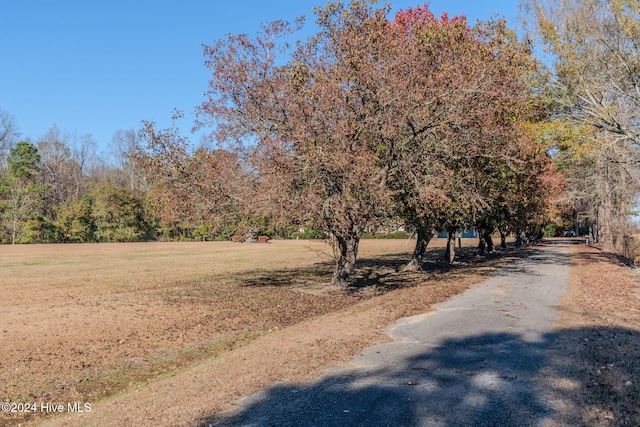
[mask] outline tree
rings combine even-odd
[[[149,182],[153,183],[147,196],[156,211],[164,229],[170,234],[177,229],[182,233],[203,226],[214,233],[237,222],[249,213],[250,203],[254,197],[254,175],[242,165],[241,161],[234,153],[224,150],[211,150],[203,146],[193,150],[187,138],[180,136],[179,130],[175,125],[175,121],[181,117],[180,113],[176,112],[172,129],[158,130],[153,122],[144,121],[134,162],[142,169]]]
[[[277,40],[292,33],[298,28],[281,21],[264,26],[262,33],[252,40],[247,35],[232,35],[212,46],[204,47],[211,76],[207,101],[198,109],[203,124],[209,121],[216,123],[215,136],[220,143],[245,142],[246,150],[261,178],[259,197],[287,207],[300,223],[310,222],[323,228],[329,235],[334,251],[336,265],[332,279],[333,284],[345,287],[355,265],[360,238],[367,224],[383,216],[389,200],[385,179],[387,172],[378,162],[376,147],[388,134],[379,127],[390,119],[383,116],[375,99],[377,90],[384,87],[376,84],[375,69],[385,57],[381,57],[387,23],[383,10],[375,11],[367,2],[353,1],[348,9],[341,3],[329,3],[325,9],[316,9],[320,31],[290,52],[288,44],[278,45]]]
[[[14,117],[4,110],[0,108],[0,168],[4,167],[4,161],[9,149],[10,149],[20,134]]]
[[[58,233],[57,240],[60,242],[84,243],[96,241],[95,232],[95,220],[93,214],[93,199],[90,194],[86,194],[82,198],[71,200],[63,205],[57,207],[56,212],[57,216],[56,227]]]
[[[39,181],[47,186],[47,190],[44,195],[45,207],[44,214],[49,222],[54,223],[58,222],[57,214],[61,207],[73,205],[75,201],[81,198],[88,190],[88,171],[94,160],[95,142],[90,134],[80,135],[75,132],[61,132],[54,124],[39,141],[38,148],[41,158],[40,165],[41,171]]]
[[[76,207],[81,209],[77,218],[83,226],[79,231],[73,233],[76,237],[87,236],[86,228],[93,226],[95,231],[93,233],[95,240],[99,242],[128,242],[145,240],[150,234],[142,202],[128,188],[119,188],[110,183],[106,182],[97,185],[90,191],[90,201],[83,201],[83,204],[91,203],[90,221],[86,219],[82,204]]]
[[[38,209],[42,206],[42,196],[47,187],[36,182],[40,171],[40,156],[36,147],[30,143],[21,140],[9,152],[7,159],[7,174],[0,182],[0,209],[2,209],[2,217],[9,232],[11,244],[15,244],[20,238],[21,231],[28,220],[38,220]]]
[[[283,206],[301,222],[308,221],[326,230],[334,246],[336,263],[332,283],[345,286],[355,264],[360,236],[367,225],[398,214],[418,228],[418,238],[414,254],[414,268],[419,265],[433,228],[444,223],[453,229],[471,221],[475,214],[491,205],[493,195],[482,173],[512,169],[524,159],[514,142],[523,135],[517,121],[530,116],[524,75],[534,68],[530,49],[498,20],[468,28],[463,17],[436,19],[425,6],[399,13],[393,22],[387,19],[389,8],[374,9],[370,1],[351,1],[348,6],[339,1],[316,10],[319,32],[293,49],[276,41],[293,33],[297,27],[279,21],[263,27],[263,32],[253,39],[245,35],[232,36],[204,49],[211,75],[207,101],[198,109],[202,125],[214,122],[217,141],[242,145],[259,175],[261,190],[256,192]]]
[[[83,215],[88,207],[77,201],[88,191],[88,171],[94,162],[95,143],[90,135],[62,132],[54,125],[40,140],[37,146],[27,142],[20,142],[13,147],[7,159],[7,175],[2,182],[4,216],[11,242],[92,241],[92,229],[81,231],[80,223],[84,221]]]
[[[627,214],[631,211],[638,192],[638,182],[630,175],[628,165],[620,160],[632,156],[624,147],[609,140],[610,135],[588,125],[579,125],[568,122],[554,127],[552,135],[557,151],[555,157],[559,169],[565,174],[567,182],[566,198],[571,210],[571,228],[585,222],[585,228],[590,229],[594,240],[603,242],[606,249],[626,256],[626,246],[630,233]]]
[[[464,16],[450,18],[444,13],[438,20],[425,5],[398,12],[393,20],[394,38],[399,43],[394,50],[402,63],[395,65],[389,75],[402,75],[400,80],[388,79],[393,91],[401,95],[393,117],[400,123],[408,125],[399,131],[405,135],[399,155],[391,160],[389,181],[394,190],[394,198],[405,218],[417,227],[418,235],[412,266],[419,266],[433,228],[445,229],[450,237],[445,255],[447,261],[452,262],[455,255],[454,234],[463,226],[474,225],[480,229],[485,240],[498,223],[497,208],[509,183],[534,171],[525,167],[530,152],[540,145],[523,130],[523,125],[538,112],[531,92],[527,90],[527,79],[538,70],[529,45],[518,39],[502,20],[480,22],[470,28]],[[410,87],[404,92],[403,85]]]
[[[111,145],[111,149],[115,158],[117,167],[124,173],[128,185],[132,191],[140,191],[143,187],[141,180],[141,173],[140,169],[136,163],[136,150],[139,145],[138,136],[134,130],[117,130],[112,137]]]
[[[594,150],[590,162],[581,162],[588,168],[574,175],[588,176],[592,183],[590,201],[594,206],[605,251],[624,253],[624,234],[630,206],[636,201],[640,184],[640,56],[640,46],[637,42],[640,35],[640,2],[624,0],[556,0],[545,2],[530,0],[527,4],[535,22],[535,26],[549,54],[553,55],[555,72],[552,81],[554,100],[559,105],[557,117],[572,121],[576,128],[589,127],[592,138],[574,140],[575,143],[586,142]],[[578,153],[584,150],[578,149],[566,152]]]
[[[71,150],[62,132],[55,125],[38,141],[38,149],[41,159],[40,163],[41,167],[41,180],[49,186],[47,194],[47,204],[51,209],[73,198],[77,192],[74,183],[74,177],[77,173],[77,166],[73,160]]]
[[[75,194],[74,195],[77,200],[87,189],[89,171],[94,169],[98,160],[96,154],[96,142],[91,134],[78,134],[74,131],[71,136],[71,148],[72,158],[76,166],[73,173]]]

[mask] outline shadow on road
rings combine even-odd
[[[538,342],[528,342],[518,335],[499,333],[449,340],[434,348],[416,348],[412,356],[394,361],[393,368],[384,369],[364,368],[341,371],[309,385],[278,384],[246,400],[239,413],[229,416],[213,415],[200,423],[201,427],[216,425],[227,426],[532,426],[554,417],[564,425],[640,425],[640,408],[630,407],[640,390],[636,365],[624,362],[640,356],[640,331],[618,328],[580,328],[560,330],[546,335]],[[594,360],[593,346],[601,346],[614,336],[625,337],[606,352],[605,360]]]
[[[540,276],[531,265],[537,263],[566,266],[570,267],[572,264],[571,258],[562,253],[555,251],[544,250],[544,247],[539,247],[538,250],[533,250],[527,258],[530,263],[512,263],[503,267],[491,274],[495,276],[510,276],[516,274],[524,274],[532,276]]]

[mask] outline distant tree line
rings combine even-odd
[[[2,153],[2,165],[0,172],[0,243],[111,242],[144,240],[156,237],[154,229],[154,216],[146,206],[144,189],[141,181],[137,181],[133,188],[129,186],[129,172],[125,164],[118,166],[97,157],[95,143],[89,135],[65,134],[54,126],[36,142],[19,140],[17,130],[12,133],[13,141],[7,138]],[[11,120],[11,126],[16,129],[15,121]]]

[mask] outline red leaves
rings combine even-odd
[[[459,15],[449,19],[447,12],[443,12],[439,21],[429,9],[428,2],[422,6],[418,6],[397,12],[394,18],[393,23],[404,31],[409,32],[417,26],[421,28],[441,26],[448,26],[460,24],[466,26],[467,21],[465,15]]]

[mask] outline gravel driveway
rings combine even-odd
[[[557,315],[555,308],[567,287],[570,264],[568,247],[558,246],[547,248],[496,272],[487,280],[464,293],[436,306],[436,310],[430,313],[400,320],[385,330],[395,341],[369,348],[353,359],[348,368],[332,371],[314,383],[302,386],[282,383],[240,401],[233,413],[228,413],[214,425],[235,426],[543,426],[551,415],[544,396],[536,385],[536,379],[545,363],[545,355],[555,337],[552,327]]]

